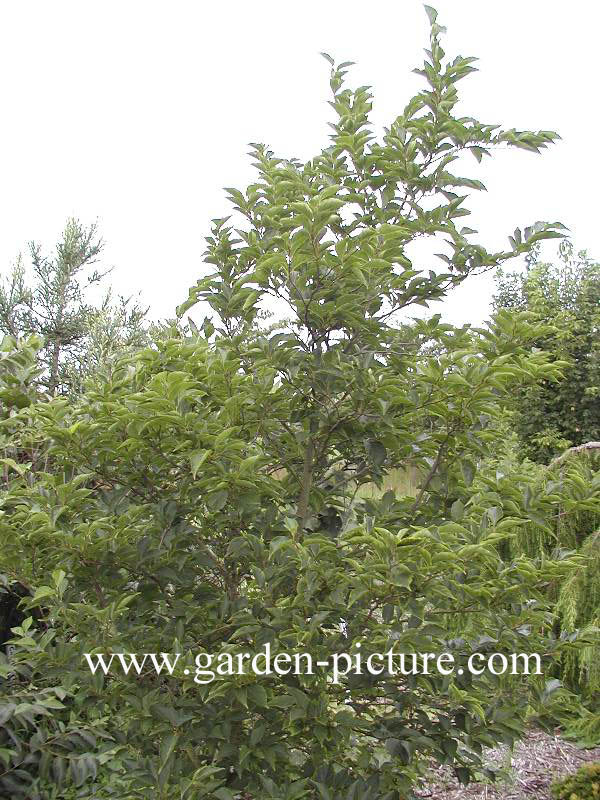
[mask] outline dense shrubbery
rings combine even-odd
[[[586,765],[577,770],[574,774],[556,781],[552,785],[552,795],[555,800],[597,800],[600,796],[600,763],[596,763]]]
[[[592,261],[585,252],[575,254],[569,241],[561,242],[558,263],[546,263],[539,260],[539,256],[532,257],[525,272],[500,272],[497,278],[496,307],[530,312],[533,318],[549,326],[536,344],[564,363],[560,380],[543,380],[523,390],[518,399],[514,423],[526,454],[535,461],[546,463],[568,447],[600,439],[600,265]]]
[[[592,639],[586,648],[565,654],[559,676],[573,689],[582,695],[590,709],[571,728],[574,735],[586,742],[600,741],[600,716],[598,712],[600,692],[599,649],[597,632],[600,625],[600,516],[593,508],[593,497],[600,490],[594,480],[600,456],[600,352],[598,348],[600,325],[600,267],[583,252],[575,254],[571,243],[562,241],[557,264],[541,262],[537,253],[531,255],[525,272],[499,273],[496,307],[527,312],[548,327],[536,344],[548,352],[553,360],[563,362],[559,379],[551,381],[544,379],[518,392],[511,421],[518,434],[519,458],[524,452],[537,462],[550,462],[548,467],[530,468],[542,480],[560,486],[566,472],[574,468],[581,474],[577,504],[565,504],[547,527],[530,526],[514,541],[514,552],[534,553],[543,551],[550,554],[558,547],[580,553],[585,559],[585,566],[560,586],[552,587],[550,591],[557,604],[557,620],[563,630],[578,630]],[[564,456],[556,455],[573,446]],[[591,507],[586,508],[586,498],[590,499]]]
[[[431,48],[423,73],[429,88],[413,99],[378,144],[368,128],[369,92],[344,88],[344,66],[332,66],[331,82],[336,119],[331,146],[305,165],[276,158],[263,145],[253,147],[259,178],[246,192],[228,190],[240,216],[239,228],[217,219],[205,258],[214,271],[199,281],[182,311],[203,300],[215,314],[199,328],[158,336],[152,346],[119,360],[104,378],[73,399],[11,401],[2,426],[11,432],[12,461],[7,462],[1,499],[0,546],[5,585],[19,584],[30,594],[21,609],[29,615],[13,632],[12,652],[0,662],[3,696],[0,705],[0,788],[13,797],[65,798],[78,785],[80,797],[232,800],[236,798],[401,800],[431,760],[452,765],[463,782],[479,769],[483,747],[519,737],[529,709],[545,704],[558,685],[541,676],[353,674],[334,685],[322,670],[314,675],[235,676],[198,686],[180,661],[174,675],[91,675],[83,656],[91,652],[257,652],[268,642],[274,652],[311,652],[317,660],[342,652],[451,652],[460,664],[472,651],[543,652],[546,667],[577,642],[553,636],[547,585],[567,579],[583,561],[564,552],[514,556],[509,545],[525,524],[546,525],[565,503],[580,503],[580,472],[567,471],[560,486],[537,485],[526,472],[504,473],[489,464],[504,435],[498,422],[518,387],[556,375],[556,367],[530,345],[541,333],[528,316],[502,312],[482,330],[452,329],[437,318],[416,324],[415,335],[431,346],[406,348],[401,331],[389,322],[396,312],[437,298],[472,274],[496,266],[558,231],[540,224],[514,235],[511,251],[490,254],[455,223],[466,214],[464,189],[480,189],[479,181],[450,174],[448,166],[467,150],[479,160],[497,144],[537,150],[553,140],[554,134],[505,131],[452,115],[457,98],[455,83],[472,69],[470,58],[445,61],[433,10]],[[418,273],[405,254],[406,246],[417,237],[440,234],[448,243],[443,272]],[[416,498],[390,492],[361,499],[359,488],[400,467],[422,476]],[[261,302],[270,294],[287,304],[290,321],[285,332],[257,335],[255,323]]]
[[[14,740],[1,744],[22,767],[2,779],[15,794],[29,772],[60,782],[65,773],[77,781],[98,772],[116,796],[143,796],[152,786],[168,797],[184,789],[192,798],[212,784],[206,778],[214,773],[215,797],[232,797],[238,787],[280,794],[340,785],[378,797],[406,788],[427,756],[455,764],[466,779],[482,745],[514,739],[522,726],[527,703],[543,697],[544,685],[493,677],[351,678],[336,687],[316,677],[254,679],[232,678],[201,688],[179,670],[175,678],[89,677],[82,654],[96,649],[113,652],[253,651],[269,640],[275,651],[312,651],[318,658],[362,644],[364,653],[396,647],[407,652],[453,652],[461,662],[472,649],[548,652],[559,645],[539,633],[550,619],[541,599],[545,583],[566,574],[570,564],[501,558],[496,545],[513,535],[527,515],[522,503],[523,488],[516,477],[496,476],[491,486],[471,488],[470,460],[440,463],[441,485],[429,483],[427,504],[390,495],[343,507],[340,489],[333,495],[316,484],[302,533],[295,516],[301,449],[266,448],[266,437],[285,437],[292,397],[285,387],[262,382],[258,371],[244,375],[231,350],[226,357],[202,340],[172,340],[144,353],[101,389],[84,395],[76,408],[59,401],[37,409],[51,471],[13,478],[0,525],[3,559],[13,577],[32,590],[32,608],[44,607],[45,624],[17,628],[3,713]],[[515,328],[494,339],[500,352],[484,361],[478,341],[451,364],[456,375],[464,432],[453,437],[451,457],[464,437],[485,451],[489,431],[473,429],[475,418],[498,407],[491,389],[511,371],[515,377],[528,359],[513,353]],[[371,388],[370,408],[415,391],[415,416],[425,397],[434,403],[446,380],[410,374],[381,387],[385,366]],[[379,441],[387,454],[413,440],[413,430],[378,418]],[[371,480],[381,469],[379,450],[366,443],[360,467]],[[542,495],[533,502],[538,514],[551,514],[552,499]],[[288,479],[268,476],[274,468],[291,470]],[[476,375],[480,395],[473,398],[468,376]],[[322,771],[327,759],[337,765],[334,772]],[[446,511],[449,488],[453,496],[451,513]]]
[[[585,703],[576,718],[566,721],[569,736],[589,745],[600,743],[600,717],[598,713],[600,693],[600,643],[598,633],[600,629],[600,551],[599,544],[600,522],[597,499],[600,494],[599,462],[600,453],[594,449],[584,450],[572,449],[546,467],[522,459],[518,441],[509,437],[504,458],[492,459],[492,465],[513,475],[520,471],[529,476],[530,486],[527,492],[530,497],[540,490],[547,492],[559,491],[569,482],[572,487],[572,495],[562,499],[553,515],[543,519],[534,514],[533,520],[521,528],[508,546],[513,557],[524,555],[531,557],[545,555],[551,558],[558,551],[577,553],[582,557],[581,567],[565,580],[548,585],[548,599],[555,608],[555,627],[565,636],[577,631],[580,646],[566,651],[552,672]]]

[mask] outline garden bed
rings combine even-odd
[[[437,800],[528,800],[550,800],[550,784],[554,778],[573,772],[586,762],[600,761],[600,748],[585,750],[556,736],[534,729],[516,746],[513,753],[507,746],[495,748],[488,752],[487,765],[503,771],[496,784],[475,783],[462,787],[445,768],[438,768],[430,781],[419,793],[419,797]]]

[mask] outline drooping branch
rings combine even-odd
[[[573,455],[587,451],[596,450],[600,450],[600,441],[591,441],[580,445],[569,448],[559,456],[556,457],[549,463],[547,468],[550,469],[564,462]]]

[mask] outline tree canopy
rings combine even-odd
[[[600,439],[600,266],[584,252],[575,253],[571,242],[565,241],[560,245],[558,262],[553,263],[543,262],[534,251],[525,271],[498,272],[495,307],[525,311],[548,328],[538,342],[538,346],[551,354],[554,360],[564,362],[560,379],[556,381],[544,380],[530,387],[517,398],[515,423],[527,455],[537,461],[545,462],[569,447]]]
[[[148,342],[144,324],[146,312],[139,304],[122,297],[115,299],[108,290],[99,305],[91,302],[88,296],[90,287],[99,285],[111,270],[92,269],[100,257],[104,246],[95,224],[86,227],[73,217],[67,221],[53,257],[44,255],[41,245],[30,242],[31,276],[26,269],[24,259],[20,256],[15,266],[0,284],[0,333],[13,338],[36,336],[40,340],[41,383],[51,395],[82,391],[85,379],[106,366],[111,356],[123,349],[142,346]]]

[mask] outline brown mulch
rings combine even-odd
[[[585,750],[556,736],[534,729],[511,751],[506,745],[488,751],[485,765],[495,769],[501,769],[502,773],[495,784],[475,783],[462,787],[445,768],[439,768],[419,793],[419,797],[440,800],[551,800],[549,787],[554,778],[573,772],[586,762],[600,761],[600,748]]]

